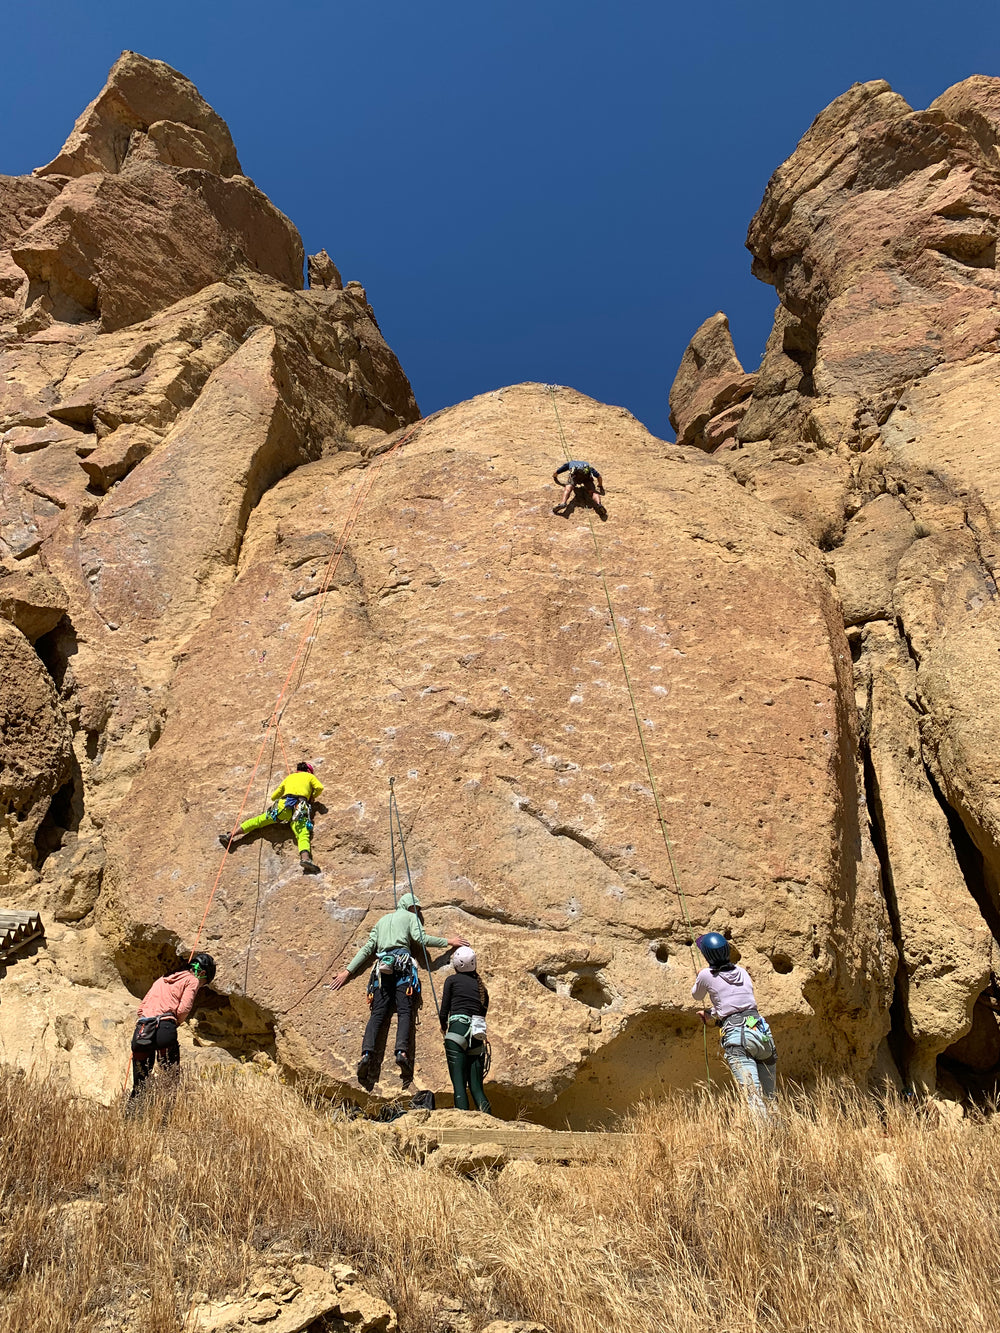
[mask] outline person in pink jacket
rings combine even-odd
[[[216,973],[215,960],[207,953],[199,952],[153,983],[140,1005],[131,1044],[133,1079],[131,1098],[138,1096],[156,1061],[160,1063],[161,1072],[175,1079],[179,1071],[180,1055],[177,1032],[179,1024],[187,1019],[192,1011],[201,984],[210,984]]]

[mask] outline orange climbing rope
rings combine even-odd
[[[192,946],[190,957],[195,953],[217,891],[234,838],[239,827],[260,767],[272,729],[279,727],[295,672],[308,653],[308,648],[331,588],[335,574],[362,509],[384,465],[408,440],[428,418],[413,425],[387,450],[377,456],[353,500],[342,531],[327,564],[315,607],[300,639],[287,674],[278,693],[275,703],[265,727],[264,733],[245,792],[233,825]],[[281,741],[283,753],[287,754]]]

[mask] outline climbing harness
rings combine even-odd
[[[758,1013],[751,1013],[740,1016],[740,1047],[747,1056],[766,1063],[774,1059],[776,1055],[776,1048],[773,1036],[765,1019]]]
[[[684,922],[688,931],[688,943],[696,976],[699,969],[695,958],[693,927],[685,896],[682,889],[672,846],[662,808],[651,760],[643,731],[627,661],[611,597],[598,538],[592,515],[588,509],[587,515],[598,565],[598,569],[624,677],[632,714],[641,749],[656,812],[658,824],[666,851],[671,877]],[[568,447],[559,412],[554,385],[547,385],[566,461],[570,462]],[[707,1078],[711,1082],[708,1053],[707,1030],[703,1029]]]

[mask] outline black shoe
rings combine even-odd
[[[300,863],[304,874],[317,874],[321,873],[320,867],[310,859],[308,860],[302,860]]]
[[[414,1070],[410,1056],[405,1052],[399,1051],[395,1053],[395,1061],[399,1069],[401,1080],[404,1085],[412,1082]]]
[[[227,832],[218,834],[218,842],[224,847],[228,849],[231,841],[234,846],[236,845],[236,836]]]
[[[357,1066],[356,1072],[359,1082],[363,1082],[369,1077],[373,1056],[373,1052],[367,1051],[363,1051],[361,1058]]]

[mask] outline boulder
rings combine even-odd
[[[516,1321],[496,1320],[486,1325],[481,1333],[552,1333],[548,1326],[530,1321],[514,1320]]]
[[[251,1290],[245,1295],[197,1303],[190,1312],[190,1328],[198,1333],[242,1333],[251,1329],[264,1329],[271,1333],[304,1333],[315,1328],[349,1330],[353,1333],[397,1333],[398,1325],[394,1311],[382,1301],[356,1286],[340,1287],[331,1273],[314,1265],[302,1263],[294,1266],[290,1274],[277,1272],[268,1277],[259,1272],[250,1281]]]
[[[65,975],[65,962],[57,966],[45,947],[33,956],[17,956],[6,968],[3,980],[3,1002],[0,1006],[0,1062],[30,1072],[73,1094],[109,1105],[120,1098],[128,1069],[129,1040],[134,1025],[137,1002],[122,985],[104,972],[77,985]]]

